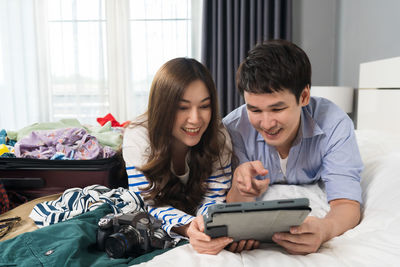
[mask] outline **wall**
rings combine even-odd
[[[335,76],[336,66],[336,39],[337,26],[336,22],[337,10],[337,0],[293,0],[293,42],[302,48],[308,54],[312,67],[312,85],[324,86],[336,84]]]
[[[358,87],[359,68],[359,64],[365,62],[393,57],[400,56],[400,18],[399,14],[400,10],[400,1],[396,0],[339,0],[339,7],[340,13],[338,43],[339,43],[338,52],[338,71],[337,82],[340,84],[347,84],[354,87]]]
[[[312,84],[317,85],[334,85],[358,87],[359,63],[393,57],[400,56],[400,36],[399,32],[400,26],[400,1],[396,0],[293,0],[293,41],[305,50],[309,56],[313,67],[313,75]]]

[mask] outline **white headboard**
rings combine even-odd
[[[400,134],[400,57],[393,58],[369,62],[360,64],[360,69],[359,86],[357,108],[357,129],[380,130],[387,131]]]

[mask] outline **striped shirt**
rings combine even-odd
[[[101,185],[91,185],[84,188],[73,188],[67,189],[57,200],[39,203],[34,207],[29,216],[39,228],[70,219],[76,216],[96,209],[100,206],[106,203],[110,206],[114,214],[131,212],[136,211],[142,211],[140,203],[141,199],[137,195],[126,189],[121,187],[113,190]]]
[[[126,169],[128,176],[129,189],[140,196],[144,188],[149,185],[147,178],[137,169],[146,164],[150,153],[150,147],[147,128],[144,126],[137,126],[132,128],[127,128],[124,134],[123,149],[123,155],[126,165]],[[202,202],[197,211],[197,215],[201,214],[205,214],[210,205],[217,203],[225,202],[227,193],[231,186],[231,180],[232,176],[231,167],[231,141],[228,133],[223,127],[222,131],[226,137],[226,142],[225,149],[221,154],[222,167],[219,161],[214,163],[212,175],[206,179],[207,189]],[[160,207],[156,207],[152,205],[151,201],[145,201],[141,198],[147,211],[156,218],[162,221],[162,228],[173,238],[180,236],[170,230],[174,227],[184,226],[192,221],[194,217],[178,209],[168,205]]]

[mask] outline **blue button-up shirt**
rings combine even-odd
[[[271,179],[271,184],[285,181],[289,184],[310,184],[322,179],[325,185],[328,201],[342,198],[355,200],[361,203],[361,196],[360,175],[363,165],[354,133],[354,126],[352,121],[341,109],[331,102],[323,98],[311,97],[309,104],[301,109],[301,122],[297,136],[289,152],[285,177],[281,170],[279,154],[273,146],[268,145],[262,137],[249,122],[246,105],[239,107],[226,116],[223,121],[231,136],[234,151],[240,163],[251,161],[260,160],[269,172],[266,177]]]

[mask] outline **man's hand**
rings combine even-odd
[[[323,242],[325,242],[327,238],[326,235],[329,226],[324,222],[324,219],[320,219],[315,217],[309,216],[303,223],[303,224],[297,227],[293,227],[290,229],[290,233],[277,233],[273,235],[272,240],[287,250],[290,254],[297,254],[304,255],[310,253],[316,252],[319,248]]]
[[[228,237],[222,237],[213,239],[209,236],[204,233],[204,223],[203,216],[199,215],[192,221],[186,231],[186,235],[189,239],[191,245],[198,253],[216,255],[228,245],[233,242],[233,239]]]
[[[356,201],[345,199],[338,199],[330,202],[330,210],[326,217],[322,219],[310,216],[306,218],[302,225],[295,227],[291,227],[290,233],[277,233],[273,235],[272,240],[287,250],[290,254],[303,254],[301,255],[312,253],[317,251],[323,243],[334,237],[341,235],[346,231],[356,226],[360,220],[360,204]]]
[[[255,176],[264,176],[269,172],[264,167],[260,161],[253,161],[251,162],[247,162],[240,165],[235,169],[233,180],[232,187],[228,194],[227,198],[227,202],[254,201],[255,198],[263,194],[267,189],[269,185],[270,179],[258,180]]]

